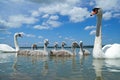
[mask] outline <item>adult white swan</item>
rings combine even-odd
[[[94,45],[93,52],[93,57],[96,58],[120,58],[120,44],[117,44],[107,45],[102,48],[102,41],[101,28],[102,14],[102,9],[100,8],[94,8],[92,11],[91,16],[96,14],[97,16],[97,24],[96,33]]]
[[[15,49],[10,46],[6,44],[0,44],[0,51],[5,52],[12,52],[20,50],[19,49],[18,43],[17,40],[18,37],[22,37],[22,33],[21,32],[19,33],[15,33],[14,36],[14,44],[16,49]]]

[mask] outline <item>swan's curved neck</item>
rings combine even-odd
[[[80,54],[81,52],[83,56],[84,54],[83,47],[84,46],[80,45]]]
[[[44,51],[47,51],[47,45],[44,44]]]
[[[57,50],[57,47],[55,45],[54,50]]]
[[[76,49],[77,48],[73,47],[72,46],[73,54],[76,55]]]
[[[93,51],[93,57],[95,58],[99,58],[103,57],[102,50],[102,41],[101,28],[102,14],[98,14],[100,15],[97,15],[97,25],[95,26],[97,26],[96,30],[96,34],[95,39]]]
[[[14,44],[17,52],[19,50],[18,41],[17,40],[17,36],[14,35]]]
[[[62,50],[64,50],[64,46],[62,46]]]

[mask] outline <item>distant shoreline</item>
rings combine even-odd
[[[82,46],[85,48],[93,48],[93,46]],[[38,46],[38,48],[44,48],[44,46]],[[48,48],[54,48],[54,46],[48,46]],[[22,48],[32,48],[28,46],[29,47],[19,47]],[[69,47],[64,47],[67,48],[71,48],[71,46],[67,46]],[[57,47],[60,48],[62,47]],[[76,47],[79,48],[81,47]]]
[[[83,46],[83,48],[93,48],[93,45],[89,45],[87,46]],[[44,48],[44,46],[38,46],[38,48]],[[54,46],[48,46],[48,48],[54,48]],[[71,48],[71,46],[65,46],[67,47],[63,47],[66,48]],[[28,46],[29,47],[19,47],[22,48],[32,48]],[[79,46],[76,48],[81,48]],[[104,46],[103,44],[102,47]],[[62,47],[57,47],[60,48]]]

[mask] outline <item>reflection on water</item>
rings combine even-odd
[[[96,77],[96,79],[94,80],[104,80],[103,77],[102,72],[102,68],[104,60],[100,59],[94,59],[93,62],[93,66],[95,71]]]
[[[15,56],[15,54],[5,54],[1,53],[0,60],[0,80],[115,80],[117,77],[119,80],[120,72],[120,59],[93,59],[92,55],[86,56],[81,56],[77,55],[76,57],[50,57],[26,56]],[[91,49],[90,49],[91,51],[93,50]],[[79,48],[78,51],[79,53]]]

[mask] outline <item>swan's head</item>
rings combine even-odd
[[[45,38],[44,43],[46,46],[49,44],[49,40],[47,39],[46,40]]]
[[[17,33],[15,33],[14,36],[17,37],[23,37],[23,33],[21,32]]]
[[[66,44],[63,40],[62,45],[63,48]]]
[[[72,47],[75,48],[79,46],[77,42],[78,41],[74,41],[73,43],[72,41]]]
[[[83,45],[83,42],[82,41],[78,42],[80,43],[80,47],[84,46]]]
[[[54,47],[58,47],[58,42],[55,42],[54,45]]]
[[[92,11],[90,15],[91,16],[96,15],[99,16],[97,15],[102,15],[102,9],[100,8],[95,8],[93,9],[92,10]]]

